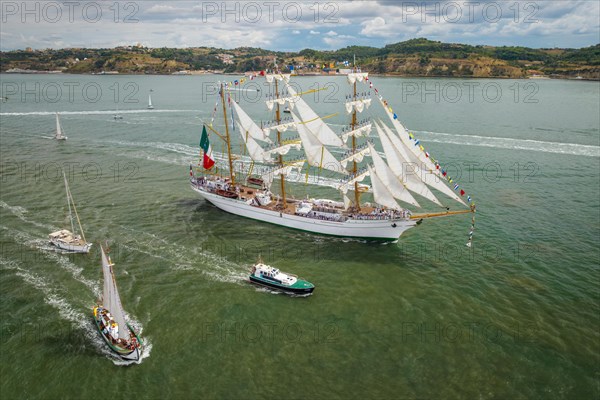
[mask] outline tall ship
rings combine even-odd
[[[264,102],[272,120],[264,123],[253,117],[232,97],[232,91],[239,90],[240,81],[219,83],[218,100],[212,115],[222,112],[223,124],[204,123],[200,142],[201,156],[197,169],[190,167],[190,187],[200,196],[220,209],[229,213],[290,228],[326,235],[396,241],[406,230],[418,225],[423,219],[475,212],[474,203],[464,201],[464,190],[448,186],[452,181],[440,166],[401,123],[391,107],[375,88],[375,96],[370,96],[373,85],[367,73],[355,68],[347,74],[348,92],[340,101],[347,125],[341,128],[325,122],[333,115],[320,115],[305,101],[305,96],[316,91],[298,91],[290,81],[291,75],[277,72],[255,74],[256,79],[265,78],[270,87]],[[311,167],[335,176],[339,199],[296,198],[290,194],[290,176],[308,176]],[[359,115],[371,107],[373,103],[379,103],[388,120],[366,118]],[[415,213],[407,207],[420,208],[423,200],[431,202],[441,209],[434,212]],[[218,164],[211,145],[215,139],[223,141],[223,157]],[[439,193],[459,204],[461,209],[451,210],[438,200]],[[233,154],[240,141],[243,145],[242,154]]]

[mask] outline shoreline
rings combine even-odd
[[[444,79],[457,79],[467,80],[486,79],[509,80],[554,80],[575,81],[600,82],[600,78],[598,79],[581,77],[580,78],[541,76],[515,77],[497,76],[482,77],[464,76],[434,76],[412,75],[405,75],[390,73],[369,73],[369,75],[374,77],[393,78]],[[245,72],[235,73],[209,72],[191,73],[149,74],[123,73],[116,72],[100,73],[67,73],[60,71],[26,71],[12,72],[0,71],[0,75],[58,75],[81,76],[171,76],[175,77],[190,76],[222,75],[229,76],[242,76]],[[295,77],[340,77],[345,74],[329,74],[309,73],[305,74],[292,75]]]

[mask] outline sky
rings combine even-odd
[[[600,0],[475,1],[358,1],[206,1],[66,1],[12,1],[0,0],[0,50],[6,51],[30,47],[35,49],[80,47],[108,48],[139,43],[147,47],[194,47],[203,46],[223,48],[254,47],[280,51],[298,51],[305,48],[331,50],[353,45],[380,46],[420,37],[445,42],[502,46],[523,46],[537,48],[582,48],[600,43]]]

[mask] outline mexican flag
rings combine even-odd
[[[202,137],[201,135],[200,146],[204,152],[203,161],[203,165],[204,169],[211,169],[215,163],[214,159],[212,155],[212,148],[211,148],[207,132],[205,126],[203,126]]]

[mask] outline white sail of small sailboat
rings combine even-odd
[[[114,265],[105,253],[104,249],[100,246],[101,252],[103,276],[103,288],[102,299],[93,309],[94,319],[96,323],[97,327],[108,346],[124,360],[139,361],[141,353],[142,342],[138,335],[127,322],[117,287],[113,269]]]
[[[65,185],[71,230],[63,229],[49,234],[50,243],[55,246],[63,250],[76,253],[88,253],[92,245],[91,243],[86,242],[83,230],[77,212],[75,204],[73,200],[65,173],[63,172],[63,176]],[[76,233],[75,224],[75,219],[79,229],[79,234]],[[75,218],[73,216],[74,213]]]
[[[453,183],[417,142],[411,143],[410,135],[400,123],[388,104],[379,95],[379,103],[390,120],[392,128],[380,119],[358,118],[359,114],[368,110],[372,102],[368,74],[356,68],[346,76],[350,89],[343,107],[348,116],[348,126],[338,133],[324,120],[338,114],[322,117],[301,97],[316,90],[299,93],[289,84],[290,75],[277,71],[261,74],[271,86],[265,101],[267,109],[274,114],[271,122],[257,124],[231,97],[232,83],[221,83],[219,92],[224,128],[219,131],[211,124],[204,126],[201,141],[203,175],[195,176],[192,169],[191,186],[200,196],[226,212],[278,225],[327,235],[394,240],[424,219],[474,212],[474,203],[467,209],[451,211],[441,203],[430,188],[465,206],[462,198],[464,191],[457,194],[458,185],[454,183],[454,191],[446,185]],[[341,177],[337,188],[343,201],[324,199],[297,199],[291,196],[287,178],[294,170],[300,176],[307,174],[310,167],[331,171]],[[218,166],[217,173],[207,128],[225,142],[227,164]],[[244,147],[244,157],[232,153],[233,147],[230,126],[234,117]],[[414,213],[405,206],[420,207],[423,199],[443,208],[439,212]],[[373,139],[365,140],[375,126],[380,145],[385,153],[385,160],[378,154]],[[362,203],[360,197],[369,192],[373,194],[374,203]],[[276,190],[272,182],[279,178],[279,186]],[[260,167],[261,174],[254,173],[256,164]],[[365,163],[366,157],[371,157],[373,163]],[[249,166],[244,159],[249,157],[252,161]],[[287,109],[290,117],[281,116]],[[359,84],[366,84],[367,88],[358,88]],[[291,137],[288,131],[296,130]],[[370,184],[360,183],[368,179]],[[218,110],[214,107],[213,118]]]
[[[147,108],[151,110],[155,108],[154,107],[152,103],[152,99],[151,94],[150,92],[148,100],[148,104]],[[154,90],[149,91],[151,92]]]
[[[56,115],[56,130],[55,134],[54,139],[59,140],[66,140],[67,138],[68,137],[64,136],[62,130],[59,118],[59,114],[57,112]]]

